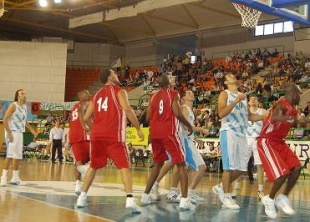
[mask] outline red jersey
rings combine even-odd
[[[261,138],[279,139],[282,140],[286,137],[291,128],[293,121],[281,121],[275,122],[271,120],[273,109],[272,109],[267,117],[264,121],[263,123],[263,127],[259,136]],[[283,109],[283,115],[285,115],[295,117],[297,116],[297,110],[287,99],[283,98],[280,98],[276,104],[280,103],[282,105]]]
[[[78,111],[81,107],[83,113],[86,109],[88,104],[88,101],[83,101],[75,104],[72,109],[71,114],[70,122],[69,139],[70,143],[74,143],[82,141],[89,140],[89,136],[85,131],[83,128],[78,115],[79,115]]]
[[[91,139],[97,140],[101,140],[119,142],[125,142],[125,135],[126,131],[127,121],[125,113],[121,107],[118,100],[117,95],[121,88],[118,86],[110,85],[106,85],[97,92],[92,101],[94,106],[93,123],[91,137]]]
[[[172,105],[174,98],[178,95],[177,91],[165,88],[158,91],[151,97],[150,104],[151,108],[150,125],[150,135],[152,139],[161,138],[166,138],[167,136],[174,135],[177,133],[179,122],[174,114],[172,110]]]

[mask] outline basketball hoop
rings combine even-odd
[[[235,3],[231,3],[233,4],[235,8],[241,16],[242,20],[241,26],[245,27],[252,28],[256,27],[260,16],[262,12],[255,9],[242,4]]]

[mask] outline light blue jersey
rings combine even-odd
[[[259,135],[263,125],[263,121],[258,121],[252,122],[254,121],[248,121],[247,133],[246,136],[249,137],[255,137],[255,139]],[[258,115],[263,115],[264,111],[264,109],[259,108],[254,112],[252,113]]]
[[[226,170],[234,170],[247,171],[247,164],[249,159],[251,155],[251,151],[247,148],[246,137],[248,121],[248,114],[247,99],[241,101],[237,104],[235,106],[229,114],[223,118],[222,117],[220,132],[220,143],[222,155],[223,169]],[[225,90],[228,96],[227,101],[227,106],[234,102],[237,97],[240,93],[235,94],[229,91],[230,90]]]
[[[25,128],[27,115],[27,107],[24,103],[22,106],[19,106],[17,102],[14,102],[16,109],[9,119],[8,120],[9,127],[11,131],[19,132],[21,133],[25,132]]]
[[[235,106],[231,112],[221,120],[221,126],[220,131],[227,131],[225,130],[233,131],[238,135],[245,135],[248,123],[248,116],[247,99],[243,100],[242,100],[237,104]],[[224,90],[226,91],[228,96],[227,101],[227,106],[234,102],[237,97],[240,93],[235,94],[229,91],[230,90]]]

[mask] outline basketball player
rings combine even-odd
[[[182,138],[186,156],[186,163],[188,166],[188,171],[190,184],[190,188],[188,191],[188,196],[191,202],[195,204],[195,203],[203,201],[204,199],[198,196],[195,192],[195,190],[198,184],[206,170],[206,165],[203,159],[193,143],[194,139],[194,135],[187,136],[187,130],[181,124],[180,131],[180,137]],[[194,95],[192,91],[188,90],[183,93],[181,101],[182,101],[181,110],[184,116],[192,125],[194,132],[200,132],[207,136],[208,131],[200,127],[195,127],[194,124],[195,117],[192,110],[194,98]],[[174,168],[172,176],[172,185],[171,189],[167,195],[167,200],[177,202],[180,200],[178,192],[177,185],[179,181],[178,175],[177,168]],[[158,183],[174,165],[171,161],[167,161],[162,168],[158,177],[152,188],[151,193],[153,195],[152,199],[158,199]]]
[[[257,171],[258,191],[258,199],[261,200],[261,199],[264,195],[263,190],[263,183],[264,185],[262,163],[259,156],[257,147],[257,143],[256,139],[258,136],[262,128],[263,122],[264,121],[258,121],[254,122],[252,121],[248,121],[247,132],[246,136],[247,140],[247,145],[249,149],[253,152],[254,162],[254,163],[257,167]],[[267,111],[263,108],[259,108],[259,104],[257,96],[253,94],[252,93],[249,97],[249,111],[254,114],[266,116]],[[240,186],[240,179],[242,176],[238,178],[234,184],[234,188],[232,194],[233,197],[236,197],[238,193]]]
[[[186,126],[190,135],[193,130],[191,125],[182,114],[179,102],[179,95],[177,91],[171,89],[171,84],[168,76],[164,74],[158,78],[158,83],[161,89],[152,96],[149,104],[147,110],[146,120],[150,122],[150,135],[153,153],[154,166],[152,168],[151,174],[144,192],[141,198],[141,204],[150,204],[152,199],[150,193],[152,187],[159,174],[161,168],[166,160],[168,159],[167,152],[171,155],[172,163],[178,167],[181,189],[181,195],[182,195],[179,206],[180,210],[194,210],[195,206],[190,201],[187,196],[188,194],[188,178],[186,170],[184,153],[180,139],[178,135],[178,120]]]
[[[4,167],[2,173],[0,184],[2,186],[7,186],[7,175],[9,167],[11,162],[13,162],[13,175],[10,183],[14,185],[20,185],[22,182],[19,176],[19,170],[20,162],[23,158],[23,132],[25,132],[25,126],[33,135],[35,139],[38,135],[27,121],[27,116],[26,95],[26,90],[20,89],[15,92],[14,102],[10,104],[4,116],[3,121],[4,126],[5,130],[5,139],[8,143],[5,162],[4,163]]]
[[[269,218],[276,218],[277,214],[275,206],[286,214],[291,215],[295,214],[295,212],[290,205],[288,197],[290,192],[295,185],[301,171],[301,165],[298,158],[285,142],[284,140],[292,126],[297,120],[297,108],[296,108],[300,101],[300,96],[301,92],[298,86],[291,84],[285,90],[285,96],[279,99],[270,111],[268,116],[263,123],[263,127],[257,141],[259,154],[265,171],[269,181],[273,183],[270,193],[262,198],[262,202],[265,207],[265,212]],[[285,181],[287,182],[283,192],[276,197],[277,192],[280,190]]]
[[[251,155],[251,150],[248,149],[246,142],[246,133],[248,120],[255,121],[261,120],[265,117],[263,116],[256,115],[249,112],[247,102],[246,95],[242,93],[238,92],[238,82],[232,73],[228,73],[223,77],[224,83],[223,83],[225,90],[220,93],[218,100],[218,114],[221,119],[220,138],[223,166],[222,183],[213,187],[212,189],[219,197],[224,207],[230,209],[238,209],[240,208],[232,198],[230,191],[231,183],[235,180],[247,170],[248,161]]]
[[[105,85],[96,93],[89,105],[84,116],[84,120],[91,131],[91,162],[85,177],[81,194],[79,196],[77,202],[78,207],[87,207],[87,193],[94,178],[97,170],[107,165],[108,158],[112,159],[114,163],[121,172],[125,190],[127,194],[126,203],[126,208],[131,209],[133,213],[137,213],[141,212],[133,197],[132,180],[130,169],[130,157],[129,152],[125,144],[126,120],[126,116],[136,129],[140,139],[144,141],[144,135],[141,130],[139,122],[129,103],[127,93],[126,91],[118,86],[119,82],[117,75],[112,69],[101,72],[99,77],[100,81]]]
[[[90,161],[90,144],[89,129],[83,120],[84,112],[85,112],[91,98],[91,95],[88,90],[83,90],[77,93],[79,100],[79,102],[75,104],[73,108],[72,107],[70,122],[69,140],[72,147],[72,150],[75,162],[76,170],[75,174],[76,180],[75,192],[78,196],[81,192],[81,175],[85,176],[86,173],[89,166],[88,162]]]

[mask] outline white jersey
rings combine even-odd
[[[195,117],[195,116],[192,110],[186,105],[182,105],[181,108],[184,107],[185,107],[188,109],[189,113],[188,119],[187,117],[185,117],[192,126],[194,125]],[[181,124],[180,123],[180,128],[181,136],[184,138],[191,139],[193,142],[194,138],[194,134],[191,134],[189,137],[188,134],[187,130],[185,130],[183,125]]]
[[[247,99],[243,99],[245,100],[241,100],[238,104],[237,103],[230,113],[221,120],[221,126],[220,131],[232,131],[236,133],[234,134],[241,135],[245,135],[248,123],[248,114]],[[227,106],[234,102],[237,97],[240,93],[235,94],[229,91],[230,90],[224,90],[226,91],[228,96],[227,101]]]
[[[258,121],[252,122],[254,121],[248,121],[248,123],[246,137],[253,137],[257,138],[260,133],[263,125],[263,121]],[[262,115],[263,115],[264,109],[259,108],[254,112],[253,113],[253,114]]]
[[[17,102],[14,102],[14,104],[16,108],[14,112],[8,120],[8,124],[11,131],[19,132],[21,133],[25,132],[25,128],[27,116],[27,108],[26,104],[24,104],[21,106],[19,106]]]

